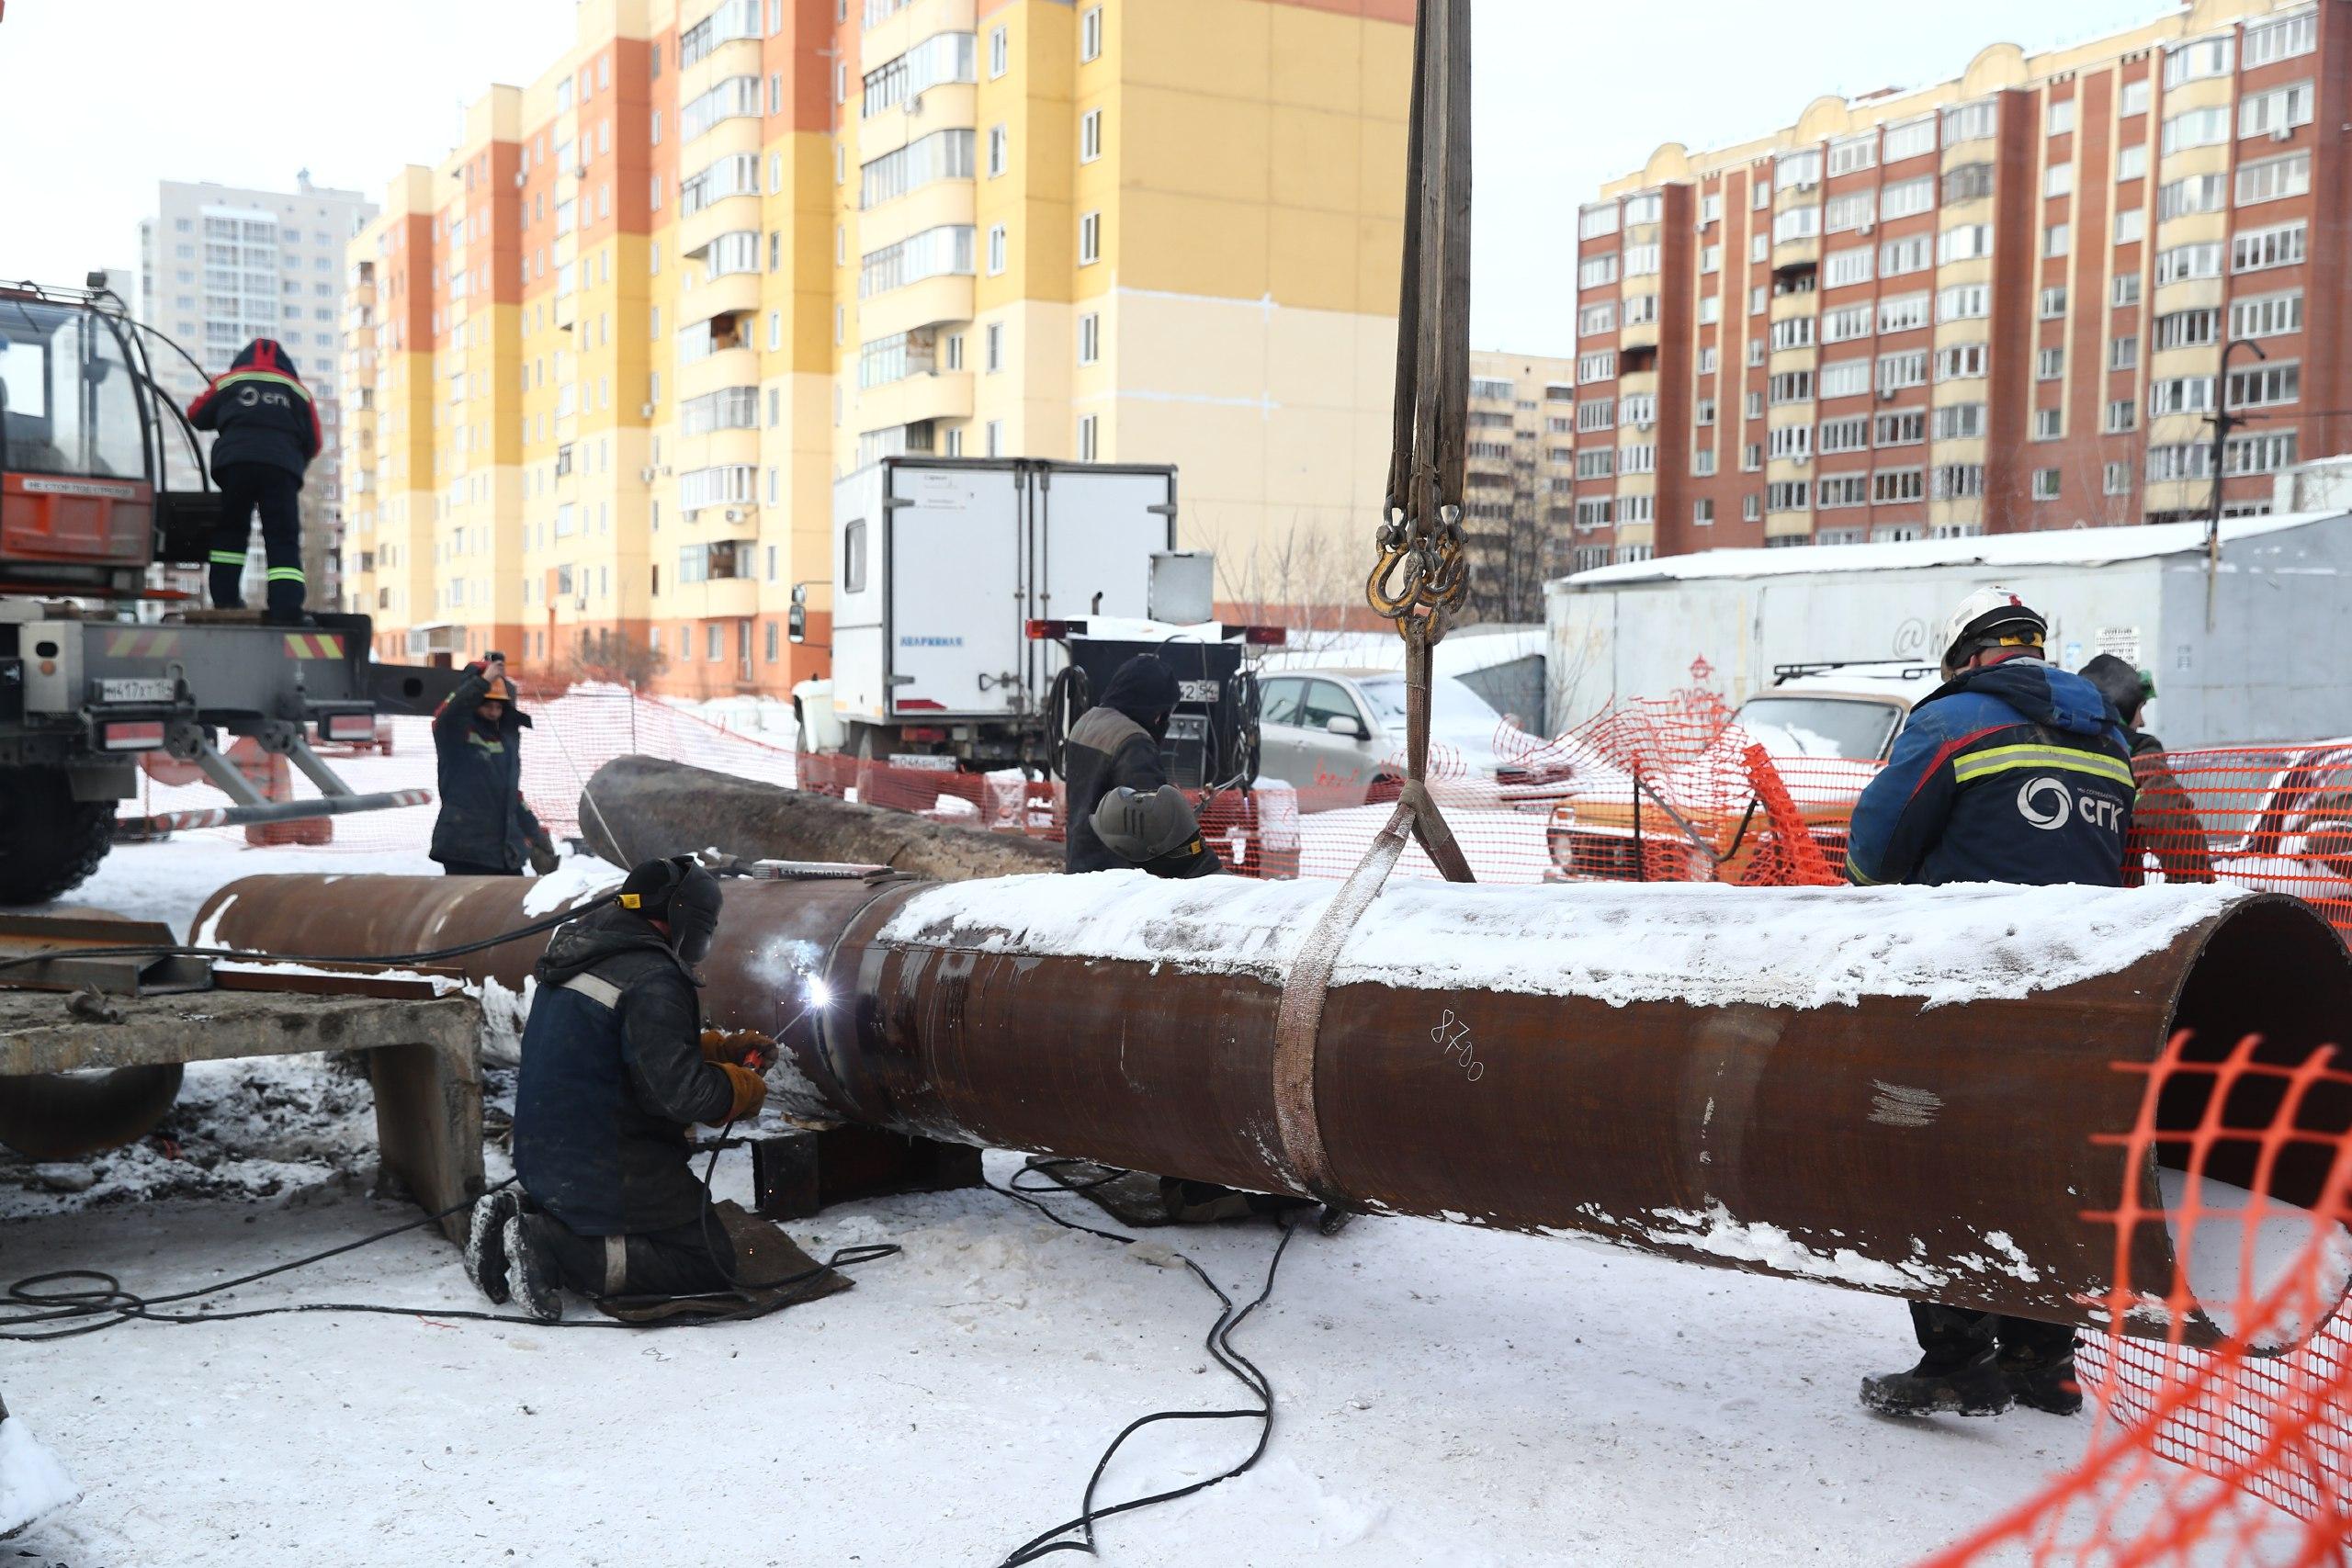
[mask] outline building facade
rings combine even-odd
[[[338,459],[343,443],[341,323],[345,246],[377,210],[360,193],[315,186],[305,169],[292,192],[275,192],[204,183],[160,182],[155,213],[140,224],[141,269],[133,308],[140,320],[167,335],[202,365],[202,373],[169,349],[155,345],[152,359],[160,383],[184,408],[249,340],[271,336],[286,346],[316,401],[323,442],[304,490],[304,558],[311,605],[334,607],[343,596],[338,572],[344,490]],[[248,570],[247,602],[259,603],[261,566],[257,541]],[[185,448],[167,441],[166,451],[175,455]]]
[[[494,88],[470,109],[465,142],[437,167],[404,169],[349,254],[346,353],[355,404],[344,440],[354,487],[348,600],[376,616],[385,654],[507,652],[554,673],[606,673],[687,694],[775,692],[826,669],[834,479],[883,457],[905,452],[1176,463],[1182,541],[1216,549],[1231,602],[1357,594],[1385,474],[1411,46],[1409,0],[582,0],[574,41],[531,86]],[[805,645],[785,633],[796,584],[810,606]]]
[[[2225,513],[2267,511],[2276,469],[2352,441],[2352,335],[2344,248],[2352,161],[2340,130],[2352,112],[2352,15],[2336,4],[2199,0],[2138,30],[2030,57],[2007,43],[1985,48],[1959,79],[1917,92],[1815,100],[1792,127],[1755,142],[1699,153],[1670,143],[1578,214],[1575,567],[1717,547],[1850,542],[2135,523],[2203,515],[2213,500],[2215,416],[2225,417],[2218,484]]]
[[[1573,570],[1576,461],[1573,415],[1577,398],[1575,361],[1474,350],[1470,355],[1470,396],[1464,509],[1472,577],[1464,620],[1532,623],[1544,619],[1543,582]]]

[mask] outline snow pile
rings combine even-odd
[[[1661,1000],[1803,1008],[1849,1005],[1865,996],[1921,997],[1929,1007],[1975,998],[2016,998],[2120,971],[2251,894],[2221,885],[2148,889],[1982,886],[1757,890],[1709,884],[1484,887],[1393,880],[1345,942],[1332,983],[1586,997],[1615,1005]],[[909,898],[883,931],[884,940],[916,945],[1173,964],[1186,971],[1249,974],[1279,984],[1338,885],[1213,878],[1170,883],[1133,871],[1088,875],[1006,878],[933,888]]]
[[[79,1501],[81,1494],[63,1466],[35,1437],[21,1416],[11,1416],[0,1420],[0,1540],[9,1536],[44,1516]]]
[[[594,856],[565,855],[553,874],[533,879],[523,906],[525,914],[535,919],[587,900],[618,886],[627,873]]]

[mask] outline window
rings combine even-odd
[[[1578,269],[1578,285],[1580,288],[1590,288],[1607,286],[1615,282],[1618,276],[1618,256],[1614,251],[1604,254],[1587,258],[1580,262]]]
[[[1080,365],[1092,365],[1099,362],[1101,333],[1099,312],[1089,312],[1080,316],[1078,358]]]
[[[1697,374],[1702,377],[1712,376],[1717,373],[1719,359],[1719,350],[1713,344],[1701,347],[1698,353]]]
[[[1080,216],[1079,229],[1079,265],[1097,264],[1101,259],[1101,236],[1102,220],[1099,212],[1090,212]]]
[[[1867,302],[1826,311],[1820,319],[1820,339],[1825,344],[1833,344],[1872,335],[1874,313],[1872,307]]]
[[[2063,286],[2043,288],[2040,293],[2038,310],[2039,319],[2047,320],[2060,318],[2065,314],[2068,290]]]
[[[1932,114],[1885,127],[1883,134],[1883,160],[1889,164],[1934,151],[1936,147],[1936,120]]]
[[[2102,492],[2109,496],[2128,495],[2131,491],[2130,465],[2126,462],[2109,461],[2103,465]]]
[[[2139,362],[2139,338],[2135,335],[2122,335],[2110,340],[2108,365],[2109,371],[2134,369]]]
[[[1827,173],[1834,176],[1872,167],[1877,162],[1877,137],[1874,131],[1833,141],[1828,144]]]
[[[991,420],[986,423],[984,429],[984,455],[991,457],[1002,456],[1002,421]]]
[[[1930,296],[1923,292],[1883,299],[1878,308],[1878,331],[1883,333],[1920,329],[1929,324]]]
[[[2034,410],[2031,430],[2031,440],[2052,440],[2060,438],[2063,434],[2063,411],[2054,407]]]
[[[2296,462],[2297,434],[2292,430],[2233,435],[2224,441],[2222,468],[2225,475],[2274,472]]]
[[[1002,354],[1003,335],[1002,324],[999,322],[987,323],[984,332],[984,372],[996,373],[1002,368],[1003,357]]]
[[[2166,52],[2164,67],[2164,85],[2168,91],[2190,81],[2229,74],[2233,66],[2234,39],[2225,34],[2175,46]]]
[[[1773,322],[1770,329],[1770,346],[1773,352],[1813,346],[1815,339],[1815,320],[1810,317],[1795,317]]]
[[[1924,499],[1924,470],[1917,468],[1874,470],[1871,476],[1871,500],[1878,503],[1917,502]]]
[[[680,115],[682,139],[690,142],[718,124],[729,118],[759,116],[762,109],[761,82],[757,76],[744,75],[726,78],[683,106]],[[559,158],[560,165],[569,159]]]
[[[990,178],[1000,177],[1005,173],[1009,164],[1009,129],[1001,124],[990,128],[988,134],[987,152],[987,175]]]
[[[2119,182],[2144,178],[2147,169],[2147,149],[2145,143],[2133,143],[2118,148],[2116,163],[2116,176]]]
[[[1656,394],[1628,394],[1623,400],[1619,412],[1622,423],[1646,430],[1656,420]]]
[[[1948,147],[1965,141],[1994,136],[1996,127],[1996,105],[1989,99],[1953,107],[1943,110],[1941,123],[1943,144]]]
[[[2232,300],[2230,333],[2234,338],[2258,338],[2301,331],[2303,316],[2303,295],[2300,290]]]
[[[1983,378],[1985,373],[1986,345],[1980,343],[1951,345],[1937,350],[1935,359],[1936,380],[1939,382]]]
[[[2288,133],[2295,127],[2311,123],[2313,117],[2312,83],[2308,80],[2245,96],[2239,104],[2238,134],[2243,137]]]
[[[2119,210],[2116,214],[2113,231],[2113,243],[2119,245],[2139,242],[2144,238],[2144,209],[2139,207]]]
[[[989,276],[1001,276],[1007,268],[1007,232],[1004,224],[991,226],[987,238],[987,271]]]
[[[1763,210],[1770,205],[1772,190],[1770,180],[1759,177],[1753,181],[1750,188],[1751,210]]]
[[[1605,398],[1578,402],[1574,428],[1582,432],[1601,431],[1612,428],[1614,423],[1614,400]]]
[[[2075,100],[2069,99],[2052,101],[2047,107],[2045,134],[2052,137],[2071,131],[2075,128]]]
[[[2156,318],[2154,330],[2154,346],[2158,351],[2177,348],[2210,345],[2217,341],[2219,310],[2211,309],[2200,309],[2168,313]]]
[[[1810,502],[1810,483],[1804,480],[1768,482],[1766,495],[1766,512],[1774,513],[1809,510]]]
[[[2065,222],[2045,226],[2042,234],[2041,254],[2046,257],[2062,257],[2069,254],[2071,248],[2071,226]]]
[[[1701,399],[1694,401],[1694,423],[1700,426],[1712,426],[1716,423],[1717,404],[1714,399]]]
[[[1102,111],[1098,108],[1087,112],[1080,119],[1080,163],[1090,163],[1100,159],[1102,151]]]
[[[2150,107],[2152,92],[2150,79],[2144,77],[2122,83],[2119,94],[2119,114],[2124,118],[2145,114]]]
[[[1943,177],[1942,200],[1949,205],[1986,198],[1992,195],[1994,186],[1993,164],[1980,162],[1958,166],[1947,172]]]
[[[1577,381],[1581,384],[1615,378],[1616,370],[1616,355],[1612,350],[1579,355],[1577,366]]]
[[[2107,403],[2103,428],[2109,434],[2128,432],[2135,428],[2137,423],[2137,405],[2135,400],[2127,399],[2111,400]]]
[[[2312,51],[2316,48],[2317,15],[2315,7],[2296,15],[2259,23],[2248,23],[2244,34],[2244,65],[2247,70]]]
[[[2133,307],[2140,303],[2142,281],[2137,273],[2119,276],[2113,279],[2110,293],[2112,306],[2119,308]]]
[[[1655,192],[1627,197],[1623,203],[1623,220],[1628,226],[1653,224],[1660,220],[1663,213],[1663,197]]]
[[[2311,188],[2311,155],[2306,152],[2241,165],[2236,173],[2235,201],[2240,207],[2308,193]]]
[[[2216,243],[2200,243],[2178,246],[2157,253],[2154,280],[2159,287],[2173,282],[2189,278],[2217,276],[2221,270],[2221,246]]]
[[[1819,371],[1819,396],[1824,399],[1864,395],[1870,391],[1871,362],[1864,358],[1829,363]]]
[[[1880,270],[1883,276],[1890,277],[1927,269],[1932,265],[1933,252],[1932,242],[1928,235],[1919,236],[1890,242],[1883,245],[1880,252]]]
[[[861,114],[868,118],[912,100],[933,86],[948,82],[973,82],[976,78],[975,37],[967,32],[939,32],[921,41],[896,58],[865,73],[862,79]]]
[[[1660,248],[1656,243],[1626,245],[1622,252],[1622,274],[1627,277],[1657,275],[1660,267]]]
[[[2219,210],[2225,203],[2225,178],[2219,175],[2207,175],[2168,182],[2158,188],[2158,215],[2160,222],[2187,214]]]
[[[1849,475],[1825,477],[1816,482],[1816,506],[1822,509],[1834,509],[1864,505],[1869,500],[1869,476],[1863,472]]]
[[[1711,225],[1721,220],[1723,197],[1720,192],[1704,195],[1700,198],[1699,210],[1699,223],[1702,226]]]
[[[1937,466],[1932,472],[1930,491],[1932,499],[1941,501],[1981,497],[1984,490],[1983,464],[1947,464]]]
[[[1103,41],[1103,7],[1098,4],[1083,12],[1080,17],[1080,62],[1085,62],[1094,61],[1102,55]]]
[[[1764,394],[1759,390],[1751,390],[1745,395],[1744,414],[1745,419],[1753,420],[1762,417]]]
[[[1703,275],[1711,275],[1720,272],[1722,247],[1720,243],[1710,243],[1701,248],[1699,271]]]
[[[2037,357],[2036,379],[2041,380],[2052,380],[2064,378],[2064,349],[2061,346],[2040,348]]]
[[[2071,194],[2074,186],[2074,165],[2070,163],[2050,164],[2045,170],[2042,194],[2047,198],[2063,197]],[[2065,106],[2071,112],[2072,105],[2070,100]]]
[[[1819,428],[1818,448],[1824,455],[1865,450],[1869,446],[1870,419],[1868,415],[1856,415],[1845,418],[1823,421]]]
[[[1617,308],[1614,301],[1605,301],[1582,308],[1578,314],[1578,335],[1592,335],[1614,331],[1617,325],[1616,315]]]
[[[2031,498],[2038,501],[2056,500],[2060,493],[2060,468],[2033,469],[2031,484]]]
[[[1884,217],[1891,220],[1915,215],[1930,210],[1935,203],[1935,179],[1931,176],[1920,176],[1908,180],[1888,185],[1882,191],[1882,205]]]
[[[1989,285],[1975,284],[1954,287],[1941,290],[1937,297],[1937,321],[1943,321],[1986,317],[1989,313]]]
[[[1714,502],[1711,499],[1698,499],[1692,502],[1692,524],[1696,526],[1711,526],[1714,521]]]
[[[1621,447],[1619,471],[1623,474],[1650,474],[1656,471],[1656,447],[1654,444],[1630,444]]]
[[[2296,401],[2300,393],[2300,367],[2295,361],[2274,364],[2263,363],[2230,372],[2227,386],[2227,406],[2232,409],[2256,408]]]
[[[1741,467],[1744,471],[1758,471],[1763,467],[1762,446],[1758,443],[1750,443],[1744,446]]]
[[[2210,107],[2191,109],[2169,118],[2164,122],[2161,139],[2161,151],[2165,157],[2186,149],[2223,143],[2230,140],[2229,112],[2225,107]]]
[[[1580,209],[1578,222],[1578,235],[1579,239],[1600,237],[1617,232],[1619,229],[1619,209],[1615,203],[1605,203]]]
[[[1872,252],[1868,246],[1828,253],[1824,261],[1825,284],[1829,288],[1870,282],[1872,276]]]
[[[1774,428],[1768,433],[1768,456],[1773,460],[1808,458],[1811,454],[1813,430],[1809,423]]]
[[[2210,446],[2202,441],[2149,447],[2146,458],[2146,471],[2149,482],[2157,483],[2211,477]]]
[[[1712,325],[1720,322],[1722,299],[1719,296],[1710,295],[1702,298],[1699,303],[1698,322],[1702,325]],[[1654,314],[1645,319],[1654,319]]]
[[[1881,355],[1878,362],[1877,385],[1882,392],[1925,385],[1928,378],[1928,350],[1914,350]]]
[[[1776,215],[1772,231],[1773,243],[1778,243],[1817,236],[1820,231],[1821,209],[1808,206],[1790,209]]]
[[[1985,434],[1985,405],[1982,403],[1963,403],[1940,406],[1933,410],[1931,423],[1934,438],[1938,440],[1980,439]]]
[[[2211,412],[2213,408],[2214,378],[2209,375],[2155,379],[2149,384],[2149,410],[2152,416],[2158,417],[2190,412]]]
[[[970,276],[973,270],[974,231],[966,226],[944,226],[924,231],[861,258],[859,298],[870,298],[898,288],[940,276]]]
[[[1099,461],[1098,416],[1090,414],[1081,417],[1078,423],[1078,442],[1079,460],[1084,462]]]
[[[1771,377],[1768,384],[1770,400],[1772,404],[1781,405],[1811,400],[1814,394],[1814,372],[1807,370],[1782,373]]]
[[[1925,440],[1926,416],[1923,410],[1911,410],[1878,414],[1873,421],[1873,445],[1882,447],[1918,444]]]
[[[2305,224],[2296,223],[2242,232],[2231,241],[2231,271],[2239,273],[2298,264],[2305,258]],[[2205,247],[2217,252],[2219,247]]]
[[[1577,527],[1586,530],[1609,525],[1612,520],[1613,503],[1611,498],[1580,499],[1577,505]]]
[[[1746,342],[1747,364],[1751,367],[1761,367],[1765,362],[1766,355],[1766,342],[1760,337],[1749,337]]]
[[[1822,160],[1818,150],[1806,150],[1781,154],[1776,161],[1774,175],[1775,183],[1781,189],[1816,184],[1821,176]]]
[[[1001,25],[990,30],[989,76],[992,80],[1004,76],[1009,69],[1009,41],[1007,28]]]

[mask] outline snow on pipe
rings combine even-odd
[[[2352,1017],[2352,964],[2332,929],[2298,900],[2226,887],[1773,889],[1611,884],[1505,888],[1393,882],[1342,946],[1314,1044],[1307,1112],[1329,1190],[1363,1209],[1603,1241],[1679,1259],[2083,1325],[2100,1325],[2119,1247],[2113,1223],[2128,1156],[2109,1137],[2133,1126],[2154,1062],[2179,1029],[2216,1060],[2247,1033],[2262,1035],[2264,1060],[2301,1063]],[[727,883],[728,913],[706,974],[709,1021],[776,1032],[788,1047],[774,1078],[779,1101],[808,1121],[861,1122],[949,1141],[1054,1153],[1258,1190],[1311,1190],[1296,1133],[1277,1111],[1274,1017],[1301,942],[1337,884],[1101,875],[933,882]],[[199,940],[293,955],[415,950],[495,934],[594,889],[511,879],[260,876],[229,885],[198,915]],[[2336,1140],[2352,1129],[2352,1096],[2322,1083],[2298,1107],[2298,1124],[2322,1137],[2287,1146],[2268,1185],[2274,1201],[2315,1202]],[[2226,1257],[2189,1280],[2211,1305],[2180,1325],[2188,1344],[2217,1343],[2237,1280]],[[2129,1242],[2135,1285],[2176,1278],[2166,1227],[2143,1224]],[[2194,1129],[2212,1080],[2176,1077],[2159,1100],[2160,1130]],[[471,973],[519,986],[544,937],[475,954]],[[2226,1106],[2230,1125],[2267,1127],[2278,1097],[2240,1082]],[[2125,1329],[2160,1337],[2167,1326],[2152,1292]],[[2253,1186],[2251,1154],[2243,1171],[2217,1157],[2207,1177]],[[2143,1201],[2160,1190],[2155,1153],[2141,1150]]]

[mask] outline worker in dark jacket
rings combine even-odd
[[[475,1205],[467,1254],[468,1273],[494,1303],[516,1295],[536,1317],[561,1316],[560,1289],[597,1296],[697,1293],[726,1289],[733,1280],[732,1247],[688,1161],[687,1131],[694,1122],[718,1126],[757,1114],[766,1092],[760,1068],[774,1044],[763,1036],[707,1034],[701,1028],[695,968],[710,950],[723,904],[718,881],[687,856],[640,863],[623,882],[617,900],[559,929],[536,971],[537,987],[522,1042],[512,1142],[518,1185],[486,1196]]]
[[[520,731],[533,721],[518,708],[515,685],[506,673],[503,655],[494,652],[468,665],[459,684],[436,710],[433,724],[441,805],[428,852],[451,875],[517,875],[526,863],[543,875],[559,864],[549,835],[520,794]]]
[[[2148,672],[2111,654],[2095,656],[2079,672],[2107,697],[2123,728],[2132,754],[2132,763],[2138,793],[2124,871],[2126,886],[2143,886],[2146,855],[2154,854],[2167,883],[2213,883],[2216,878],[2207,835],[2191,796],[2171,767],[2161,740],[2141,728],[2146,702],[2154,695],[2154,683]]]
[[[1945,625],[1942,686],[1917,704],[1886,766],[1863,792],[1851,820],[1847,871],[1857,884],[2007,883],[2120,886],[2135,793],[2128,745],[2105,697],[2088,681],[2046,663],[2044,619],[2005,588],[1971,593]],[[1862,1403],[1886,1415],[1996,1415],[2017,1401],[2062,1416],[2080,1409],[2072,1326],[1915,1302],[1910,1309],[1923,1358],[1911,1371],[1864,1379]]]
[[[1069,733],[1065,765],[1067,822],[1065,871],[1074,873],[1139,867],[1155,875],[1182,878],[1212,874],[1223,869],[1216,854],[1205,845],[1188,804],[1168,785],[1159,749],[1181,694],[1175,676],[1155,654],[1137,654],[1118,667],[1099,702],[1082,716]],[[1112,843],[1106,843],[1102,828],[1114,825]],[[1114,802],[1112,798],[1124,789],[1134,793]],[[1111,810],[1097,820],[1106,803]]]
[[[188,420],[197,429],[218,431],[209,457],[210,474],[223,499],[210,553],[210,596],[216,608],[243,608],[242,580],[252,518],[258,510],[266,547],[267,613],[271,622],[300,625],[307,590],[300,552],[299,497],[307,466],[321,451],[322,438],[315,405],[291,358],[276,340],[261,338],[248,344],[187,409]]]

